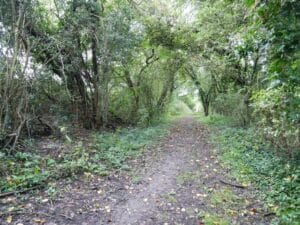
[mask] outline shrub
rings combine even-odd
[[[213,111],[217,113],[225,116],[229,116],[233,118],[240,124],[244,126],[249,124],[250,119],[249,110],[245,104],[243,100],[244,98],[241,94],[237,93],[230,93],[226,94],[219,94],[216,98],[212,104]]]
[[[281,88],[262,90],[256,93],[253,97],[254,102],[253,106],[255,110],[255,114],[259,117],[258,125],[260,130],[271,143],[279,148],[281,152],[288,153],[289,157],[298,156],[300,153],[300,92],[296,93],[292,93],[288,92],[282,87]]]

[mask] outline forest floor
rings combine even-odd
[[[103,177],[87,174],[75,180],[65,180],[57,181],[56,188],[59,192],[53,198],[49,198],[43,190],[18,196],[11,196],[1,199],[0,209],[8,209],[9,213],[3,213],[0,219],[0,224],[9,224],[80,225],[98,225],[102,224],[123,225],[140,225],[144,224],[151,225],[169,225],[173,224],[196,225],[257,224],[270,224],[267,212],[262,203],[257,196],[254,188],[250,186],[245,187],[231,178],[229,169],[223,167],[209,141],[209,130],[192,117],[186,117],[177,121],[171,126],[169,134],[154,145],[148,147],[143,156],[129,162],[131,171],[113,172],[107,176]]]

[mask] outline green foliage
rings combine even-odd
[[[8,191],[30,187],[38,185],[46,181],[49,177],[49,171],[43,170],[43,165],[45,166],[47,164],[47,160],[43,159],[39,156],[34,154],[18,152],[14,157],[9,156],[1,152],[0,163],[1,172],[0,187],[0,192]]]
[[[205,124],[213,126],[220,126],[224,127],[231,126],[237,126],[238,124],[238,123],[235,119],[235,118],[223,116],[218,114],[214,114],[207,117],[199,116],[198,117],[199,121]]]
[[[60,158],[56,159],[32,153],[19,152],[12,156],[4,153],[0,153],[0,192],[16,190],[32,187],[39,185],[46,185],[54,179],[76,176],[85,172],[89,173],[93,173],[105,176],[110,169],[129,169],[125,162],[130,158],[136,157],[142,154],[144,148],[166,134],[166,125],[154,126],[156,127],[128,129],[121,129],[114,133],[110,133],[96,134],[94,140],[93,146],[89,147],[80,142],[71,148],[72,150],[63,154]]]
[[[158,126],[143,128],[121,129],[114,133],[108,133],[96,134],[94,138],[94,144],[95,152],[93,156],[94,160],[102,162],[107,168],[111,168],[118,169],[127,168],[126,161],[130,158],[136,157],[142,154],[145,147],[154,141],[165,135],[166,131],[166,125],[160,125]]]
[[[218,94],[218,95],[214,100],[212,104],[212,108],[216,113],[229,117],[235,118],[235,119],[239,125],[244,125],[248,124],[249,119],[249,114],[248,109],[244,102],[243,96],[239,93],[229,93],[227,94]]]
[[[299,15],[300,5],[299,1],[283,1],[277,0],[264,2],[260,1],[244,0],[246,1],[204,1],[198,12],[196,41],[202,50],[193,54],[189,53],[192,59],[197,57],[200,66],[210,72],[208,77],[215,77],[212,81],[216,89],[216,97],[211,101],[211,105],[215,112],[236,118],[239,123],[244,126],[256,123],[259,131],[266,136],[269,141],[283,152],[291,157],[298,154],[300,141],[299,127],[300,123],[300,111],[299,88],[300,84],[299,73],[300,30]],[[196,85],[200,84],[206,88],[211,86],[202,78]]]
[[[279,88],[270,89],[258,91],[253,97],[254,101],[253,105],[255,109],[255,113],[260,117],[258,124],[260,127],[260,129],[267,139],[276,146],[280,148],[283,153],[288,153],[289,157],[294,157],[295,155],[299,155],[300,149],[300,95],[296,92],[292,94],[288,92],[286,92],[284,86]]]
[[[193,106],[193,102],[190,100],[188,96],[185,97],[175,98],[170,102],[167,113],[170,117],[177,116],[185,115],[193,113],[190,107]],[[187,101],[188,103],[188,104],[186,103]],[[189,103],[190,105],[190,106],[188,105]]]
[[[258,136],[254,129],[225,128],[216,123],[215,124],[216,128],[212,139],[216,144],[222,160],[225,164],[225,166],[232,168],[233,175],[241,182],[250,182],[259,188],[261,194],[264,198],[266,203],[270,210],[274,211],[280,220],[273,223],[291,225],[297,225],[300,218],[300,174],[299,161],[296,160],[292,161],[277,155],[270,145],[267,145],[263,138]]]
[[[230,224],[227,220],[220,217],[216,214],[206,213],[199,213],[198,216],[202,221],[203,219],[203,223],[207,225],[228,225]]]
[[[176,178],[176,180],[179,185],[183,185],[195,180],[195,178],[196,180],[198,176],[199,178],[199,174],[194,172],[187,172],[185,173],[179,174]]]
[[[12,156],[1,154],[0,165],[1,171],[3,171],[0,175],[3,179],[0,180],[0,192],[24,189],[36,186],[45,185],[53,179],[68,177],[85,172],[103,173],[105,168],[99,163],[92,162],[87,150],[85,149],[80,145],[74,147],[72,152],[64,155],[61,159],[57,160],[32,153],[25,153],[19,152]]]
[[[263,85],[260,90],[255,91],[252,100],[254,101],[253,105],[256,115],[260,118],[259,123],[261,130],[273,144],[281,148],[282,152],[288,153],[291,158],[294,154],[298,154],[300,149],[300,136],[299,132],[300,118],[300,102],[299,91],[300,81],[299,77],[300,65],[299,61],[300,51],[300,18],[299,14],[300,6],[300,1],[285,1],[276,0],[263,4],[257,4],[251,15],[257,18],[250,27],[250,31],[257,35],[249,35],[251,39],[260,42],[268,41],[267,70],[264,76]],[[255,40],[259,34],[263,39]]]
[[[195,102],[190,98],[192,97],[188,95],[184,95],[184,96],[179,97],[181,101],[182,101],[188,106],[191,111],[193,111],[195,108],[195,104],[196,106]]]
[[[0,146],[16,147],[18,138],[33,134],[35,119],[44,116],[51,116],[63,124],[71,121],[87,128],[96,128],[126,124],[147,126],[161,121],[166,116],[177,116],[191,113],[195,105],[189,96],[172,98],[177,88],[183,86],[179,81],[177,74],[190,78],[189,86],[194,85],[207,116],[210,108],[224,116],[212,115],[200,121],[212,126],[218,125],[220,129],[216,139],[223,151],[223,159],[234,168],[239,178],[252,181],[258,185],[284,224],[292,224],[299,219],[299,167],[295,161],[300,153],[300,15],[300,1],[288,0],[255,1],[251,0],[227,0],[201,1],[200,7],[197,1],[161,1],[157,4],[143,1],[139,4],[123,0],[100,1],[82,0],[56,1],[58,8],[53,11],[45,1],[0,1],[0,103]],[[96,133],[91,148],[79,143],[58,160],[32,153],[2,149],[0,153],[0,192],[14,190],[47,183],[51,179],[71,176],[84,172],[104,174],[110,169],[127,169],[126,160],[141,154],[145,146],[165,133],[164,126],[143,128],[122,129],[114,133]],[[266,138],[257,137],[252,129],[245,130],[231,126],[255,124],[256,128]],[[227,224],[217,217],[206,216],[206,224]],[[290,160],[278,156],[277,152],[288,153]],[[30,62],[26,69],[26,58]],[[186,8],[192,8],[187,14]]]
[[[216,206],[220,208],[225,208],[228,205],[233,204],[237,204],[239,199],[232,191],[232,190],[228,188],[224,188],[224,189],[214,191],[211,196],[211,203]],[[225,207],[224,206],[225,204]]]

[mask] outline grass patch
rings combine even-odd
[[[172,194],[173,193],[169,193],[162,196],[166,199],[167,202],[172,203],[177,203],[177,200],[176,195]]]
[[[14,155],[10,155],[0,152],[0,193],[10,191],[21,190],[39,185],[46,185],[50,182],[65,177],[75,177],[79,174],[90,173],[95,173],[101,175],[106,175],[111,169],[129,169],[125,162],[130,158],[137,157],[142,154],[145,147],[149,145],[163,136],[167,134],[167,124],[145,128],[121,129],[115,132],[95,134],[93,141],[88,147],[80,142],[73,145],[70,151],[65,153],[58,159],[53,159],[46,156],[42,156],[35,153],[18,152]]]
[[[209,196],[210,202],[215,208],[221,209],[223,210],[225,215],[229,217],[234,216],[235,216],[240,213],[240,209],[246,204],[246,200],[239,197],[229,188],[226,187],[219,190],[216,190]]]
[[[199,174],[194,172],[187,172],[185,173],[179,174],[176,178],[176,180],[179,185],[183,185],[189,182],[193,181],[199,177]]]
[[[273,221],[274,224],[293,225],[299,225],[300,217],[300,165],[299,161],[278,156],[272,147],[261,137],[256,134],[255,129],[250,128],[246,129],[231,127],[232,123],[226,124],[227,118],[223,119],[213,120],[213,122],[205,123],[206,119],[201,119],[200,121],[210,126],[213,130],[212,141],[215,145],[225,166],[232,168],[232,175],[241,182],[252,182],[259,190],[261,195],[269,209],[277,214],[278,219]]]
[[[228,188],[224,188],[219,190],[214,191],[210,197],[210,200],[212,204],[218,207],[222,207],[223,209],[224,205],[226,207],[231,205],[234,204],[238,203],[238,202],[240,199]]]
[[[119,130],[114,133],[108,133],[96,134],[94,138],[94,147],[95,151],[94,158],[97,161],[101,161],[107,168],[122,169],[127,169],[126,161],[130,158],[138,157],[142,154],[145,147],[167,134],[166,133],[167,129],[166,125],[161,125],[157,126],[144,128],[126,129]]]
[[[203,116],[195,115],[195,117],[202,123],[211,126],[225,127],[232,126],[236,126],[240,123],[238,121],[230,117],[227,117],[216,114],[211,114],[213,115],[205,116],[207,117]]]
[[[141,182],[142,178],[141,176],[136,176],[136,175],[132,177],[132,182],[136,184],[139,184],[137,183]]]
[[[230,223],[225,219],[221,217],[216,214],[212,213],[205,213],[201,212],[198,214],[198,218],[202,220],[205,225],[229,225]]]

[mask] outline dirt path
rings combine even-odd
[[[128,197],[124,204],[121,204],[116,207],[113,217],[114,224],[157,224],[164,221],[172,220],[173,212],[168,210],[164,213],[160,213],[162,208],[166,202],[163,198],[168,198],[168,195],[175,196],[181,187],[177,185],[177,179],[180,174],[191,172],[193,168],[193,156],[196,151],[196,148],[205,148],[205,143],[201,141],[201,134],[199,137],[198,127],[192,126],[195,121],[190,118],[183,119],[172,130],[171,134],[161,147],[164,151],[164,153],[160,159],[151,165],[148,165],[148,171],[143,175],[144,179],[141,185],[134,188],[137,192]],[[195,218],[192,217],[188,220],[191,224],[195,223]],[[184,205],[180,208],[180,212],[183,209]],[[167,216],[170,219],[166,219]]]
[[[31,210],[32,215],[15,216],[15,223],[29,224],[62,225],[70,224],[91,225],[107,224],[120,225],[173,225],[232,224],[269,224],[268,217],[264,216],[266,213],[260,201],[255,198],[254,190],[250,187],[244,189],[225,184],[221,182],[225,180],[231,183],[236,183],[228,178],[228,170],[221,167],[208,141],[208,130],[191,117],[186,117],[175,123],[168,136],[154,147],[148,149],[148,150],[142,159],[131,162],[135,172],[115,174],[106,178],[92,177],[82,180],[61,183],[59,196],[53,201],[47,202],[38,202],[28,197],[25,207]],[[33,214],[39,220],[34,221]],[[41,191],[40,195],[42,200],[43,193]]]
[[[268,221],[264,218],[261,203],[257,200],[253,199],[253,194],[251,188],[245,189],[240,189],[220,182],[225,180],[231,183],[235,182],[228,180],[227,171],[219,165],[219,162],[213,153],[212,148],[208,142],[208,130],[202,126],[192,117],[188,117],[179,121],[173,128],[169,136],[160,146],[163,151],[157,160],[150,159],[150,163],[146,166],[147,170],[142,174],[143,179],[140,185],[133,187],[134,192],[126,196],[124,202],[115,206],[112,216],[112,223],[116,225],[121,224],[147,225],[166,224],[184,224],[188,225],[197,224],[203,224],[204,216],[206,216],[206,220],[212,219],[211,224],[221,224],[226,221],[230,224],[268,224]]]

